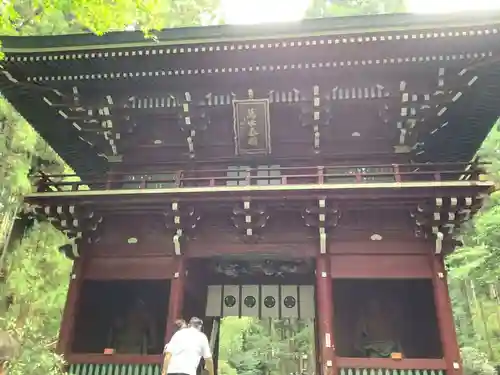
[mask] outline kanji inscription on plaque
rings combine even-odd
[[[270,128],[269,113],[269,99],[248,99],[246,100],[234,100],[233,103],[235,150],[236,155],[253,154],[267,154],[271,152]]]

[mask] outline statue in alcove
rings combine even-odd
[[[392,308],[392,304],[387,301],[382,302],[381,300],[375,297],[371,297],[365,301],[360,311],[360,317],[357,329],[356,349],[361,352],[362,357],[375,358],[390,358],[392,353],[402,353],[402,349],[398,337],[398,332],[396,332],[396,311]]]
[[[114,322],[109,335],[109,347],[113,348],[117,354],[146,354],[156,347],[157,337],[157,331],[155,328],[154,320],[149,313],[144,302],[138,298],[135,302],[132,308],[124,318],[119,317]]]

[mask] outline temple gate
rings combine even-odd
[[[294,24],[245,28],[222,26],[160,31],[154,42],[135,32],[45,37],[6,37],[1,41],[6,57],[0,68],[0,91],[74,170],[75,175],[48,175],[39,170],[33,175],[34,191],[25,198],[33,217],[50,222],[68,236],[68,243],[59,250],[74,262],[58,347],[68,363],[68,372],[75,375],[134,374],[160,375],[163,347],[175,330],[174,319],[200,316],[217,359],[220,318],[230,316],[265,318],[314,319],[317,375],[398,374],[462,375],[462,368],[447,287],[444,257],[459,245],[458,229],[479,210],[494,184],[481,180],[482,166],[475,153],[499,116],[500,78],[500,14],[442,16],[394,15],[312,20]]]

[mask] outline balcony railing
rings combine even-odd
[[[381,368],[339,368],[339,375],[445,375],[446,371],[444,370],[413,369],[403,369]]]
[[[141,171],[122,173],[116,172],[108,173],[106,177],[98,176],[54,175],[38,174],[33,177],[37,192],[75,191],[84,190],[143,189],[165,189],[172,188],[263,185],[354,184],[415,182],[478,180],[482,171],[477,163],[473,166],[469,163],[437,163],[435,164],[401,164],[379,165],[283,167],[278,165],[253,167],[230,166],[224,169],[199,169],[168,171],[156,171],[146,172]]]
[[[339,361],[339,367],[337,375],[446,375],[444,360],[435,360],[423,359],[396,361],[391,361],[385,366],[380,366],[380,361],[365,358],[359,360],[359,365],[351,366],[347,367],[342,363],[346,361]],[[76,363],[69,365],[67,374],[76,375],[161,375],[161,364],[141,363],[139,359],[133,363],[124,364],[114,363],[109,358],[109,363],[92,363],[92,361],[85,363]],[[428,362],[429,366],[425,366]]]
[[[161,366],[158,364],[102,364],[85,363],[81,364],[71,364],[68,369],[68,374],[73,375],[149,375],[161,375]]]

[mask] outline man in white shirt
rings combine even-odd
[[[201,319],[194,317],[190,320],[188,328],[181,329],[174,334],[165,349],[165,355],[162,375],[196,375],[197,369],[201,359],[204,358],[205,362],[205,367],[210,375],[214,375],[214,368],[212,356],[208,340],[205,334],[201,331],[203,324]]]

